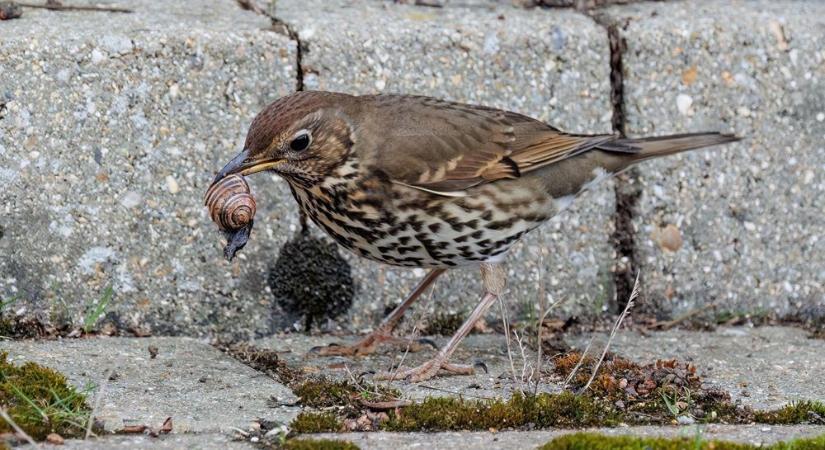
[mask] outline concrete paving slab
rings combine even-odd
[[[518,432],[511,431],[494,433],[486,432],[401,433],[358,433],[314,435],[310,438],[344,439],[354,443],[362,450],[381,449],[417,449],[448,450],[472,448],[494,448],[502,450],[518,450],[537,447],[561,435],[581,431],[589,431],[612,435],[629,435],[651,437],[683,437],[694,438],[697,434],[696,426],[684,427],[642,427],[608,428],[581,430],[557,430]],[[758,445],[805,437],[814,437],[825,433],[825,426],[740,426],[710,425],[699,428],[703,439],[713,439],[733,441]]]
[[[421,400],[428,397],[459,396],[470,398],[490,399],[509,396],[519,386],[513,379],[513,367],[519,377],[525,366],[516,342],[512,342],[513,364],[511,368],[504,336],[496,334],[468,336],[453,356],[452,362],[459,364],[472,364],[483,361],[488,369],[488,374],[478,369],[476,375],[439,377],[420,383],[412,383],[404,381],[395,381],[389,384],[401,391],[404,398]],[[417,352],[405,353],[406,346],[383,346],[375,354],[359,358],[339,357],[315,357],[307,353],[314,346],[326,345],[332,342],[346,344],[355,342],[357,338],[350,336],[341,337],[285,335],[255,341],[255,346],[279,351],[283,360],[294,366],[303,368],[304,373],[338,379],[347,379],[370,372],[394,370],[401,363],[409,368],[418,365],[434,356],[435,350],[427,349]],[[543,392],[557,392],[560,388],[559,384],[547,381],[541,383],[539,390]],[[443,337],[430,337],[438,345],[444,345],[448,339]],[[526,349],[529,364],[534,367],[535,354]]]
[[[825,353],[820,340],[807,338],[805,331],[786,327],[731,327],[712,332],[696,332],[677,330],[654,332],[644,336],[632,331],[620,331],[609,349],[617,354],[643,364],[673,358],[693,363],[706,382],[730,392],[734,400],[757,409],[777,408],[796,400],[825,400],[825,385],[819,380],[825,371]],[[392,382],[405,397],[415,399],[443,396],[463,396],[469,398],[507,398],[519,386],[512,375],[514,368],[518,379],[524,369],[535,368],[535,352],[525,348],[526,367],[517,342],[511,342],[513,364],[511,368],[505,338],[498,334],[475,334],[466,338],[451,361],[458,363],[486,362],[490,373],[480,373],[470,376],[453,376],[439,377],[422,383]],[[417,365],[432,357],[434,349],[404,355],[404,347],[385,346],[373,355],[359,358],[339,357],[316,357],[306,354],[311,347],[332,342],[347,343],[356,341],[351,337],[285,335],[256,341],[255,345],[281,351],[283,359],[309,373],[347,379],[353,374],[394,368],[403,360],[405,366]],[[606,343],[607,333],[568,335],[565,340],[581,350],[593,338],[592,353],[600,352]],[[539,386],[539,392],[559,392],[563,380],[544,376]],[[446,338],[436,337],[435,341],[441,346],[446,342]]]
[[[91,406],[100,392],[99,408],[93,414],[103,422],[106,431],[117,431],[128,425],[145,425],[158,428],[168,416],[173,418],[173,433],[202,432],[227,432],[234,428],[247,429],[252,422],[259,418],[287,423],[298,414],[298,407],[270,406],[266,403],[272,396],[287,403],[296,398],[289,389],[204,343],[188,338],[94,338],[44,341],[0,341],[0,350],[9,352],[9,360],[14,362],[33,361],[60,371],[78,388],[96,386],[88,396]],[[157,347],[157,357],[151,358],[148,346]]]

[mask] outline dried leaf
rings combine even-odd
[[[123,427],[120,431],[120,433],[127,434],[142,434],[149,428],[145,425],[128,425]]]

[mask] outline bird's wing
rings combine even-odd
[[[373,144],[377,150],[374,155],[375,166],[387,174],[392,181],[436,193],[448,194],[498,180],[517,178],[529,172],[597,147],[604,150],[627,153],[637,152],[638,148],[617,144],[613,135],[575,135],[562,132],[542,122],[520,114],[485,107],[447,102],[425,97],[395,96],[376,96],[370,98],[373,124],[379,129],[380,139]]]

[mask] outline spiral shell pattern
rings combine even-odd
[[[213,184],[208,190],[205,197],[205,204],[209,211],[212,220],[224,231],[232,231],[240,229],[248,225],[252,220],[256,212],[256,203],[248,185],[243,177],[239,175],[230,175]]]

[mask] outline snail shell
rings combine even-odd
[[[208,190],[205,197],[205,204],[209,211],[212,220],[224,231],[234,231],[245,227],[251,223],[256,212],[256,203],[248,185],[243,177],[238,175],[230,175],[213,184]]]

